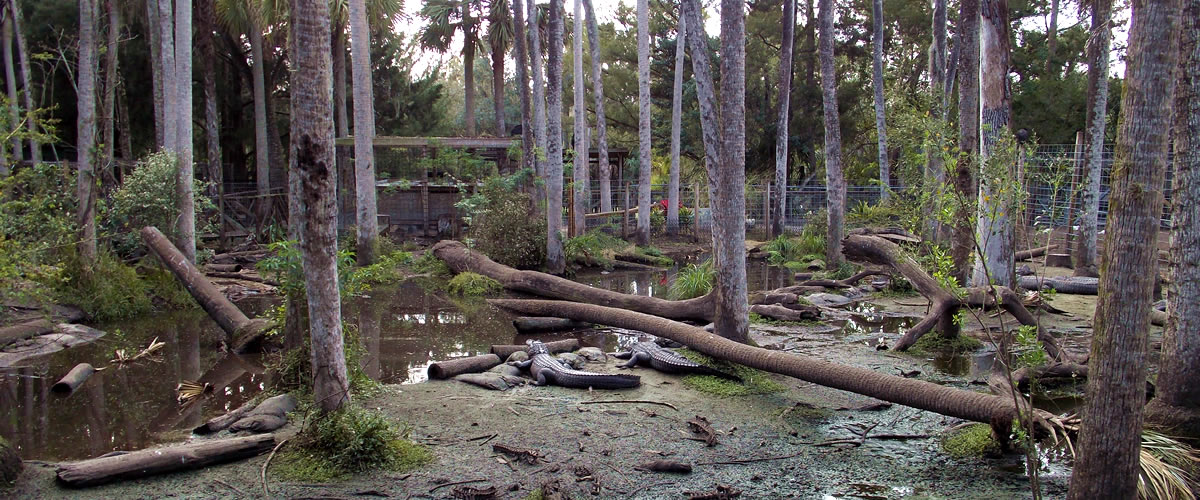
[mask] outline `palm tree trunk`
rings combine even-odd
[[[534,164],[535,168],[535,173],[538,179],[547,180],[547,141],[548,137],[546,106],[545,85],[543,77],[542,54],[540,47],[539,21],[537,16],[538,12],[533,0],[527,0],[527,6],[529,14],[527,34],[530,49],[529,62],[532,73],[532,81],[531,85],[533,101],[532,105],[533,119],[533,131],[535,142]],[[534,204],[537,209],[536,216],[545,216],[548,200],[547,186],[545,182],[535,182],[535,197]]]
[[[837,88],[834,55],[834,29],[835,8],[833,0],[820,0],[818,5],[819,29],[819,52],[825,138],[825,152],[828,224],[826,252],[826,263],[835,270],[842,263],[841,244],[843,234],[846,186],[842,168],[840,122],[837,99]]]
[[[707,175],[709,200],[717,200],[717,167],[722,164],[719,150],[721,138],[719,112],[711,67],[707,36],[703,30],[691,30],[686,39],[692,62],[693,74],[697,89],[698,105],[701,119],[702,141],[705,152],[704,163]],[[684,0],[681,5],[688,24],[694,26],[702,26],[701,21],[699,0]],[[712,225],[712,240],[714,251],[719,250],[718,228],[714,221]]]
[[[931,84],[930,100],[931,108],[930,112],[934,125],[929,143],[925,146],[926,166],[924,178],[930,192],[941,193],[941,187],[945,185],[946,175],[943,157],[944,145],[944,129],[946,97],[943,91],[946,69],[946,0],[934,0],[932,22],[933,40],[929,50],[928,64]],[[944,243],[945,237],[941,221],[936,217],[928,217],[926,226],[930,239]],[[939,203],[940,197],[935,195],[933,202],[935,206]]]
[[[95,219],[96,196],[94,192],[95,180],[93,161],[95,142],[95,115],[96,45],[95,22],[97,10],[95,0],[80,0],[80,23],[79,34],[77,100],[77,125],[78,141],[76,145],[78,166],[77,183],[77,222],[79,226],[79,240],[77,251],[86,276],[91,276],[91,271],[97,260],[97,249]]]
[[[477,40],[476,33],[476,28],[470,14],[469,2],[464,2],[462,19],[464,40],[463,57],[465,90],[464,109],[464,117],[466,128],[466,135],[470,137],[476,136],[475,107],[474,66]]]
[[[497,137],[504,137],[508,136],[508,132],[505,117],[504,80],[504,64],[505,54],[502,46],[493,42],[491,55],[492,73],[493,108],[495,119]]]
[[[15,68],[13,57],[12,44],[13,32],[11,16],[3,21],[3,40],[4,62],[8,100],[10,127],[17,127],[20,121],[20,112],[18,102]],[[23,160],[22,147],[22,140],[14,133],[11,140],[12,152],[12,162]]]
[[[1138,494],[1141,431],[1143,419],[1150,311],[1157,272],[1157,245],[1146,243],[1158,241],[1171,119],[1168,103],[1174,88],[1173,72],[1176,67],[1180,3],[1172,0],[1146,0],[1133,2],[1125,80],[1117,142],[1111,177],[1112,192],[1094,326],[1085,408],[1068,498],[1073,500],[1099,498],[1135,498]]]
[[[573,224],[576,236],[586,231],[585,215],[589,205],[590,192],[588,185],[590,162],[588,151],[589,142],[586,115],[585,92],[583,70],[583,16],[581,0],[574,0],[573,66],[574,151],[573,164]]]
[[[771,201],[770,234],[775,235],[783,235],[785,222],[785,203],[787,180],[788,149],[790,137],[790,109],[795,21],[796,4],[794,0],[783,0],[783,15],[782,40],[780,56],[778,111],[775,156],[774,190]]]
[[[546,146],[548,161],[546,176],[547,194],[547,269],[554,274],[562,274],[565,270],[565,258],[563,251],[561,230],[562,222],[563,182],[562,88],[563,8],[560,0],[551,0],[549,14],[549,34],[547,84],[548,82],[548,125]]]
[[[667,214],[666,219],[666,234],[675,235],[679,228],[679,216],[678,205],[679,201],[680,153],[682,102],[682,89],[687,32],[686,23],[686,17],[680,13],[677,32],[673,87],[672,94],[670,161]]]
[[[323,0],[292,0],[290,13],[293,42],[292,61],[295,70],[291,78],[291,162],[300,179],[300,210],[303,216],[301,247],[310,325],[313,384],[313,398],[318,408],[326,412],[336,410],[349,402],[350,396],[344,352],[336,256],[336,177],[329,170],[334,163],[334,127],[332,123],[330,37],[328,1]]]
[[[611,176],[611,167],[609,163],[604,97],[600,57],[600,43],[596,18],[591,0],[583,0],[587,26],[589,50],[591,59],[592,82],[595,111],[598,155],[598,162],[599,194],[601,203],[600,211],[605,212],[612,211]]]
[[[1200,439],[1200,366],[1194,361],[1200,358],[1200,297],[1200,221],[1196,220],[1200,212],[1200,1],[1188,0],[1184,6],[1174,100],[1174,167],[1172,184],[1173,210],[1171,222],[1170,259],[1171,279],[1167,282],[1168,320],[1163,336],[1161,360],[1155,398],[1147,407],[1147,420],[1168,428],[1172,434]]]
[[[651,168],[651,108],[649,84],[650,57],[649,52],[649,29],[648,0],[637,0],[637,38],[639,114],[638,131],[639,138],[638,201],[636,244],[640,246],[648,246],[650,242]]]
[[[981,109],[980,132],[982,140],[980,157],[983,173],[980,177],[979,190],[977,239],[982,257],[977,256],[972,281],[975,286],[986,286],[992,283],[1014,288],[1014,237],[1011,205],[1012,195],[1003,193],[1012,181],[1012,165],[990,165],[988,159],[995,154],[1001,138],[1009,135],[1011,107],[1008,81],[1010,49],[1007,0],[982,0],[980,12],[980,103]]]
[[[513,12],[514,40],[514,58],[521,110],[522,144],[522,168],[529,168],[535,172],[534,180],[536,184],[535,148],[531,104],[528,53],[524,32],[526,28],[524,14],[524,4],[522,0],[514,0],[512,4]],[[538,201],[534,198],[533,203],[535,213]]]
[[[31,155],[31,160],[36,164],[42,161],[40,145],[35,136],[38,130],[38,124],[32,119],[30,114],[34,111],[34,103],[32,79],[29,62],[29,56],[24,35],[22,30],[23,16],[19,2],[11,2],[10,7],[12,12],[13,26],[15,37],[24,94],[24,102],[27,115],[31,118],[26,120],[26,127],[29,134],[29,144]]]
[[[721,0],[721,66],[720,99],[722,125],[721,162],[717,169],[717,193],[713,216],[714,238],[720,242],[715,251],[717,261],[714,289],[717,296],[717,318],[715,322],[715,333],[726,338],[745,343],[748,333],[747,279],[745,264],[745,109],[745,12],[742,0]],[[703,35],[703,30],[697,29],[697,35]]]
[[[378,244],[375,167],[373,153],[373,144],[375,133],[370,55],[370,35],[365,0],[350,0],[349,7],[353,73],[355,156],[357,235],[357,258],[359,266],[375,263]]]
[[[163,118],[163,150],[177,152],[178,126],[180,122],[178,118],[178,88],[175,58],[175,36],[173,6],[173,0],[163,0],[158,2],[158,10],[160,53],[162,66]]]
[[[1109,47],[1111,36],[1111,0],[1091,0],[1092,32],[1087,44],[1088,70],[1088,87],[1087,94],[1089,106],[1086,117],[1086,136],[1085,181],[1080,193],[1081,214],[1079,220],[1079,232],[1074,253],[1075,275],[1099,276],[1096,268],[1099,202],[1108,98]]]
[[[880,192],[881,200],[887,200],[890,195],[890,172],[886,126],[886,104],[884,96],[883,49],[884,36],[883,23],[883,7],[882,0],[872,0],[872,30],[873,58],[872,79],[874,94],[874,101],[876,128],[878,140],[877,154],[880,176]]]
[[[268,140],[267,108],[264,70],[265,62],[263,54],[263,41],[261,28],[257,25],[257,21],[253,21],[249,34],[251,48],[252,66],[251,66],[254,108],[255,132],[255,169],[256,191],[259,200],[258,204],[259,232],[265,230],[270,211],[270,147]]]
[[[176,0],[176,20],[175,27],[177,103],[178,120],[176,141],[178,164],[176,187],[179,216],[177,220],[177,245],[186,258],[194,263],[196,251],[194,191],[193,139],[192,58],[192,0]]]
[[[151,56],[151,68],[155,132],[155,146],[159,148],[165,147],[165,105],[164,80],[165,76],[163,68],[161,32],[159,20],[159,6],[156,2],[146,1],[147,15],[147,31],[149,35],[149,41]]]
[[[334,84],[333,89],[335,112],[335,123],[336,137],[347,137],[349,133],[349,123],[346,85],[347,76],[346,61],[346,38],[344,26],[339,26],[334,28],[331,34],[332,40],[332,59]]]
[[[204,99],[204,110],[206,146],[206,160],[207,176],[209,180],[208,195],[212,200],[219,202],[223,191],[223,172],[221,166],[219,123],[217,104],[215,67],[217,59],[215,33],[216,25],[214,0],[197,0],[196,9],[198,27],[196,45],[201,63],[201,68]]]
[[[104,92],[101,117],[103,129],[102,137],[103,151],[101,166],[105,171],[109,171],[112,167],[115,154],[115,107],[116,95],[119,79],[118,57],[119,45],[119,37],[122,24],[120,13],[116,0],[105,0],[105,8],[108,18],[108,29],[106,41],[107,49],[104,62],[105,74]]]
[[[975,173],[978,147],[979,51],[979,0],[961,0],[959,20],[959,54],[957,74],[960,80],[958,85],[959,157],[956,165],[953,183],[954,197],[964,202],[973,199],[977,192]],[[955,218],[951,243],[951,256],[956,280],[963,286],[969,285],[970,269],[974,247],[975,217],[968,213],[959,213]]]

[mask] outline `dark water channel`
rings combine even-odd
[[[195,425],[238,406],[262,391],[267,383],[263,359],[222,353],[223,332],[202,311],[196,309],[159,314],[129,321],[94,326],[109,333],[96,342],[25,361],[18,367],[0,371],[0,434],[16,446],[23,458],[30,460],[62,460],[92,457],[116,450],[140,449],[155,443],[183,439]],[[364,296],[347,300],[343,308],[343,319],[356,326],[366,352],[362,362],[367,374],[383,383],[416,383],[426,380],[425,369],[431,361],[486,353],[492,344],[522,344],[533,338],[552,340],[557,335],[519,336],[511,324],[512,317],[479,301],[458,301],[410,282],[396,287],[374,289]],[[676,270],[653,272],[581,273],[575,280],[597,287],[638,295],[665,296]],[[863,304],[857,314],[845,321],[833,338],[845,341],[868,341],[885,331],[893,335],[910,325],[910,320],[889,317]],[[600,328],[569,333],[584,344],[612,350],[637,338],[637,333],[618,329]],[[749,290],[773,289],[791,284],[791,272],[752,261],[748,263]],[[109,367],[97,373],[73,394],[65,397],[50,392],[50,386],[77,363]],[[134,354],[155,339],[166,343],[156,362],[141,361],[122,367],[109,364],[117,347]],[[211,396],[183,406],[176,401],[176,385],[185,380],[211,383],[215,389]],[[980,368],[978,360],[963,356],[934,361],[939,370],[962,376]],[[275,300],[259,298],[238,303],[251,314],[274,305]]]

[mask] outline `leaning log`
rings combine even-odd
[[[522,334],[564,331],[589,327],[588,323],[579,322],[563,318],[541,317],[517,317],[512,322],[515,329]]]
[[[8,326],[0,327],[0,349],[10,344],[34,337],[51,333],[55,331],[55,324],[45,319],[38,319],[24,322]]]
[[[566,339],[543,343],[551,353],[571,352],[580,349],[580,342],[576,339]],[[527,350],[529,346],[523,345],[492,345],[490,349],[491,353],[497,355],[500,359],[505,360],[513,353]]]
[[[208,466],[252,457],[271,450],[275,444],[274,435],[267,434],[142,450],[125,454],[103,457],[63,464],[58,468],[56,476],[58,482],[64,486],[74,488],[90,487],[120,480],[137,479],[159,474],[202,468]]]
[[[87,380],[96,371],[93,366],[87,363],[80,363],[73,368],[50,388],[52,392],[63,394],[71,394]]]
[[[864,368],[833,363],[797,354],[765,349],[739,343],[682,323],[646,314],[587,304],[540,300],[492,299],[487,302],[503,309],[520,314],[539,315],[554,314],[578,320],[642,331],[682,343],[695,350],[716,358],[830,387],[949,416],[1001,426],[1007,431],[1017,414],[1012,399],[939,385],[934,383],[887,374]],[[1038,411],[1039,422],[1051,415]]]
[[[431,363],[428,368],[428,376],[432,379],[447,379],[459,374],[483,372],[501,363],[501,358],[496,354],[487,354]]]
[[[711,294],[698,298],[676,301],[627,294],[600,289],[551,275],[534,271],[521,271],[495,262],[486,256],[469,248],[457,241],[444,240],[431,247],[432,254],[444,261],[456,273],[471,271],[495,279],[507,289],[543,297],[596,304],[611,307],[636,311],[677,320],[690,320],[710,322],[714,319],[715,310]]]
[[[261,338],[267,331],[275,326],[272,322],[262,319],[250,319],[227,298],[157,229],[151,226],[141,229],[141,235],[145,243],[174,275],[200,305],[221,327],[226,333],[236,352],[242,352]]]
[[[1047,246],[1039,247],[1015,252],[1015,261],[1026,261],[1044,255],[1049,251],[1057,248],[1059,245],[1049,245]]]

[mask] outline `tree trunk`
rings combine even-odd
[[[942,153],[943,145],[942,123],[945,119],[945,95],[943,90],[946,68],[946,0],[934,0],[933,7],[932,27],[933,41],[929,49],[928,63],[931,86],[931,115],[937,125],[933,132],[932,143],[926,149],[926,166],[925,179],[931,189],[937,189],[945,184],[945,173]],[[935,217],[929,217],[929,226],[935,239],[941,240],[941,224]]]
[[[586,231],[586,215],[589,205],[590,191],[588,186],[590,162],[588,150],[589,144],[586,111],[583,65],[583,16],[581,0],[574,0],[573,45],[573,85],[574,143],[572,199],[573,203],[572,211],[575,236],[582,234]]]
[[[533,0],[528,0],[527,4],[529,16],[526,34],[530,49],[529,62],[532,73],[532,80],[531,85],[533,100],[532,106],[533,118],[533,132],[535,143],[534,165],[536,177],[547,181],[547,145],[548,137],[546,107],[545,82],[543,78],[542,53],[540,47],[540,41],[538,11]],[[535,190],[536,194],[534,202],[536,210],[535,215],[540,216],[546,215],[548,196],[546,182],[535,182]],[[548,248],[552,243],[548,240]]]
[[[154,119],[155,147],[160,148],[165,147],[165,133],[166,129],[165,108],[165,73],[163,69],[161,29],[159,19],[159,5],[155,2],[145,2],[147,13],[147,27],[151,56],[151,67]]]
[[[103,158],[101,162],[105,171],[112,169],[116,146],[115,135],[116,102],[117,88],[119,84],[119,61],[118,57],[120,34],[122,23],[118,6],[116,0],[105,0],[105,7],[108,18],[108,26],[104,67],[105,71],[104,93],[101,118],[103,126],[102,140],[103,148]]]
[[[376,208],[376,181],[373,148],[375,133],[372,80],[370,57],[370,35],[365,0],[349,0],[351,47],[352,51],[353,77],[355,155],[354,164],[356,184],[357,242],[357,261],[361,267],[375,262],[378,249],[378,232]]]
[[[1161,360],[1155,398],[1147,407],[1147,420],[1176,434],[1200,439],[1200,366],[1195,361],[1200,358],[1200,220],[1196,220],[1200,212],[1200,1],[1187,0],[1184,4],[1174,100],[1174,164],[1172,192],[1174,206],[1171,223],[1170,279],[1167,283],[1168,321],[1163,335]]]
[[[772,203],[771,234],[780,235],[784,233],[786,218],[786,190],[788,182],[787,174],[790,127],[791,92],[793,69],[793,55],[796,5],[794,0],[785,0],[783,6],[783,29],[780,62],[777,131],[775,153],[775,167],[774,188]]]
[[[638,146],[639,161],[638,166],[638,205],[639,209],[637,220],[636,244],[640,246],[650,245],[651,163],[651,110],[649,73],[650,63],[649,45],[650,33],[648,0],[637,0],[637,47],[638,69],[638,135],[639,139]],[[732,125],[732,121],[727,117],[726,124]]]
[[[196,45],[200,60],[204,98],[204,126],[206,142],[206,162],[207,176],[210,183],[207,194],[214,201],[220,202],[223,192],[223,173],[221,160],[219,120],[217,108],[216,79],[216,64],[217,60],[215,32],[216,24],[214,0],[197,0],[196,7],[198,34]]]
[[[497,137],[506,137],[510,135],[507,129],[505,117],[504,78],[504,63],[505,55],[502,46],[493,41],[492,46],[491,60],[492,64],[492,79],[493,101]]]
[[[162,148],[173,153],[177,152],[178,128],[179,124],[178,115],[178,88],[175,58],[176,54],[173,4],[173,0],[163,0],[158,2],[158,23],[160,48],[159,53],[162,61],[163,121],[163,143]]]
[[[548,73],[547,77],[548,87],[548,125],[546,147],[548,162],[546,174],[547,196],[547,268],[551,273],[560,274],[565,271],[565,258],[563,251],[561,228],[562,224],[563,174],[562,94],[562,79],[563,17],[561,0],[551,0],[549,14]]]
[[[681,124],[682,106],[682,88],[684,69],[684,59],[686,47],[686,18],[680,14],[677,32],[674,74],[672,95],[670,161],[666,222],[666,234],[675,235],[679,228],[679,193]]]
[[[462,8],[462,18],[464,45],[463,56],[465,92],[464,107],[464,117],[467,136],[472,137],[476,136],[475,104],[474,67],[477,41],[476,28],[470,14],[470,2],[464,2]]]
[[[267,94],[265,88],[265,84],[262,28],[253,20],[249,35],[251,48],[252,66],[251,65],[254,108],[255,132],[255,171],[256,193],[258,197],[258,232],[264,232],[270,212],[270,192],[271,188],[270,175],[271,166],[268,140]]]
[[[819,51],[821,71],[821,83],[825,137],[824,143],[825,149],[828,224],[826,254],[827,265],[832,269],[836,269],[842,261],[841,244],[843,234],[846,186],[842,168],[840,122],[837,99],[837,85],[835,71],[834,46],[834,30],[835,7],[833,0],[820,0],[818,10],[820,27],[819,34]]]
[[[1133,4],[1121,117],[1111,180],[1112,190],[1098,302],[1096,308],[1086,404],[1068,498],[1135,498],[1138,489],[1140,441],[1145,393],[1149,314],[1157,271],[1157,248],[1148,242],[1156,242],[1162,211],[1163,189],[1171,121],[1168,105],[1174,84],[1180,3],[1170,0],[1137,0]]]
[[[34,136],[37,132],[38,126],[31,114],[34,110],[34,103],[32,77],[30,72],[29,57],[24,34],[22,30],[23,16],[19,2],[11,2],[10,7],[12,13],[13,27],[15,37],[16,47],[24,92],[24,102],[28,119],[25,125],[29,134],[29,144],[31,155],[31,160],[35,163],[40,163],[42,159],[40,145]]]
[[[1099,274],[1096,267],[1099,205],[1108,96],[1109,47],[1111,36],[1111,0],[1091,0],[1092,32],[1087,44],[1088,76],[1086,127],[1085,179],[1080,194],[1081,211],[1074,255],[1075,274],[1081,276],[1095,276]]]
[[[489,303],[516,313],[538,315],[555,314],[572,319],[638,330],[682,343],[702,353],[724,360],[762,370],[785,375],[821,385],[962,419],[999,425],[1006,431],[1010,430],[1011,421],[1017,416],[1011,397],[994,395],[948,387],[916,379],[884,374],[873,370],[831,363],[800,355],[754,347],[709,334],[702,329],[667,319],[636,312],[595,305],[539,300],[492,299]],[[1036,416],[1039,420],[1050,415],[1039,410]]]
[[[350,400],[344,353],[336,255],[336,177],[331,170],[334,164],[331,82],[329,7],[325,0],[292,0],[290,15],[293,43],[292,60],[294,72],[291,77],[291,127],[292,169],[299,173],[299,208],[303,218],[300,241],[309,315],[313,377],[313,399],[322,411],[334,411]]]
[[[600,43],[596,18],[592,4],[592,0],[583,0],[586,20],[591,61],[593,96],[595,104],[596,128],[597,137],[599,189],[601,202],[600,211],[605,212],[612,211],[611,176],[611,167],[609,162],[605,108],[605,104],[600,57]]]
[[[344,26],[338,26],[331,31],[332,43],[332,59],[334,84],[333,89],[335,112],[335,129],[336,137],[347,137],[350,133],[346,87],[347,74],[346,61],[346,36]],[[353,104],[357,107],[359,101],[355,100]]]
[[[96,204],[94,159],[95,135],[96,38],[95,23],[97,10],[95,0],[80,0],[80,23],[79,34],[77,100],[77,161],[78,165],[77,186],[79,241],[76,248],[86,276],[90,276],[97,259],[96,223],[95,218]]]
[[[968,286],[974,249],[975,216],[967,209],[977,194],[975,175],[978,147],[979,49],[979,0],[962,0],[959,18],[959,58],[956,62],[959,81],[958,90],[959,155],[953,180],[953,196],[957,213],[953,227],[953,235],[951,239],[951,255],[955,279],[963,286]]]
[[[714,315],[711,296],[679,301],[666,300],[655,297],[637,296],[600,289],[536,271],[520,271],[497,263],[481,254],[469,249],[460,242],[447,240],[434,245],[430,251],[456,272],[475,272],[499,281],[506,289],[550,298],[595,303],[611,307],[618,307],[679,320],[690,320],[713,321]]]
[[[883,7],[882,0],[872,0],[872,30],[873,58],[872,79],[874,94],[874,104],[876,128],[878,141],[877,154],[880,176],[880,192],[881,200],[887,200],[890,196],[890,172],[886,128],[886,105],[884,96],[883,49],[884,36],[883,23]]]
[[[275,444],[274,434],[259,435],[206,441],[190,444],[148,449],[117,455],[107,456],[60,465],[56,473],[57,481],[68,488],[83,488],[126,479],[136,479],[164,473],[202,468],[208,466],[256,456],[272,449]]]
[[[4,61],[6,81],[6,86],[8,97],[10,127],[19,130],[20,115],[15,67],[12,48],[13,30],[13,24],[9,15],[3,22],[2,46],[4,53]],[[11,144],[13,162],[24,160],[22,149],[22,141],[16,134],[12,134]]]
[[[1011,186],[1014,181],[1013,166],[1006,161],[1002,153],[997,161],[990,158],[1002,152],[996,149],[1005,143],[1000,139],[1010,137],[1011,96],[1008,75],[1010,65],[1009,16],[1007,0],[982,0],[980,10],[980,70],[980,132],[982,139],[980,159],[982,165],[979,189],[977,239],[981,256],[977,256],[972,282],[976,286],[985,286],[991,283],[1012,288],[1014,284],[1014,240],[1012,212],[1014,195]]]
[[[686,36],[693,67],[693,74],[696,84],[701,119],[702,141],[705,152],[704,162],[706,170],[710,200],[717,200],[717,169],[721,162],[719,150],[720,144],[720,131],[721,123],[719,119],[715,87],[711,69],[707,35],[703,30],[693,30]],[[683,0],[682,5],[688,24],[695,26],[701,26],[700,4],[689,0]],[[718,250],[717,227],[713,223],[712,234],[714,251]]]
[[[193,135],[192,48],[193,44],[192,29],[192,0],[176,0],[176,23],[175,27],[177,103],[177,138],[176,142],[178,167],[176,181],[177,200],[179,213],[177,224],[178,247],[190,261],[195,262],[196,250],[194,190]]]
[[[524,34],[526,27],[524,15],[524,5],[523,0],[513,0],[512,4],[513,12],[514,40],[514,60],[521,108],[522,146],[522,167],[531,169],[536,182],[536,160],[530,90],[530,82],[528,58],[528,51]],[[534,197],[534,213],[539,201]]]

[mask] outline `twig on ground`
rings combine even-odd
[[[668,407],[674,410],[678,411],[678,408],[669,403],[649,400],[590,400],[588,401],[582,401],[578,403],[580,405],[620,403],[639,404],[654,404]]]
[[[235,491],[243,496],[250,496],[246,492],[220,479],[214,479],[213,481]]]
[[[802,454],[804,452],[799,452],[781,456],[771,457],[722,461],[702,462],[695,463],[697,466],[706,465],[733,465],[753,463],[758,462],[779,460],[796,457]]]
[[[273,458],[279,449],[290,440],[290,438],[286,438],[276,445],[268,456],[261,470],[261,480],[264,496],[269,497],[270,495],[267,482],[267,474],[269,466],[271,463]]]
[[[453,482],[443,483],[437,485],[430,489],[429,492],[432,493],[435,491],[444,487],[457,485],[470,483],[487,481],[487,479],[473,479],[467,480]]]

